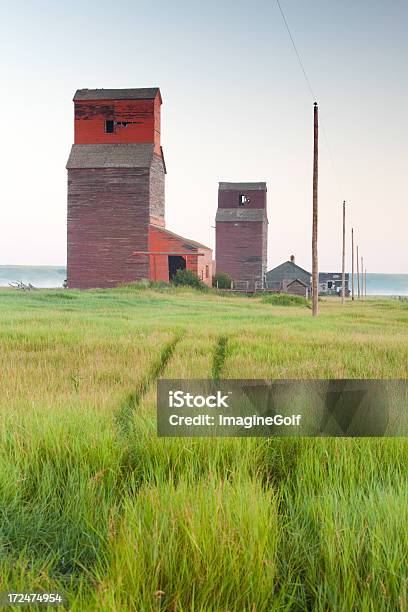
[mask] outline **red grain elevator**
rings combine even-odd
[[[207,283],[211,284],[211,250],[204,246],[169,232],[165,228],[165,180],[166,168],[160,140],[160,118],[162,100],[159,88],[133,89],[79,89],[74,96],[74,115],[75,137],[67,165],[68,175],[67,248],[67,287],[80,289],[113,287],[143,279],[170,281],[177,268],[189,267]]]
[[[267,207],[267,188],[265,182],[237,183],[219,182],[218,207],[216,217],[216,271],[228,273],[236,281],[246,281],[252,290],[256,282],[260,283],[264,280],[267,269],[267,250],[268,230]]]

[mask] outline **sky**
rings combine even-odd
[[[63,265],[66,261],[66,163],[73,140],[73,96],[77,88],[122,88],[159,86],[162,93],[162,143],[166,160],[166,226],[173,231],[214,247],[218,181],[267,181],[269,229],[268,269],[295,255],[298,265],[311,269],[313,101],[275,0],[138,1],[72,0],[68,3],[44,0],[1,2],[0,37],[0,71],[3,90],[0,100],[1,133],[0,265]],[[408,273],[408,77],[408,2],[404,0],[280,0],[319,106],[320,120],[319,207],[319,269],[332,272],[341,269],[341,224],[343,199],[347,202],[347,265],[349,269],[351,225],[369,272]]]

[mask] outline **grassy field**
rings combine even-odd
[[[142,611],[262,611],[267,610],[372,611],[408,609],[408,446],[405,439],[157,439],[155,432],[156,378],[303,378],[406,378],[408,374],[408,305],[387,300],[342,305],[336,300],[321,303],[321,317],[313,320],[308,307],[276,305],[253,298],[226,297],[178,289],[159,290],[125,288],[112,291],[81,292],[56,290],[25,293],[0,290],[0,590],[65,592],[71,610]]]

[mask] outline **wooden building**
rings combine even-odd
[[[292,255],[289,260],[281,264],[275,268],[266,273],[265,289],[280,292],[288,293],[310,297],[311,293],[311,273],[297,265],[295,262],[295,257]],[[319,285],[318,287],[319,295],[341,295],[342,277],[341,273],[331,273],[319,272]],[[349,284],[349,274],[345,273],[346,297],[350,295]]]
[[[292,255],[288,261],[284,262],[266,273],[266,279],[265,284],[266,288],[281,291],[288,286],[291,281],[299,280],[307,287],[310,289],[311,283],[311,273],[296,264],[294,255]]]
[[[188,269],[193,271],[203,282],[209,286],[212,284],[212,250],[208,247],[197,242],[180,236],[162,227],[155,226],[151,225],[149,229],[149,251],[147,255],[149,259],[150,267],[150,272],[149,279],[155,281],[171,281],[178,269]],[[141,256],[136,251],[135,256]]]
[[[288,282],[284,282],[282,292],[287,294],[296,295],[304,297],[308,299],[310,295],[310,286],[306,283],[300,279],[296,278],[297,279],[291,280]]]
[[[219,182],[218,207],[216,217],[216,271],[228,273],[236,281],[247,281],[252,289],[256,283],[262,283],[267,267],[267,233],[268,229],[267,208],[267,188],[265,182],[247,183],[235,183]]]
[[[210,286],[212,276],[211,249],[165,230],[165,180],[166,168],[160,138],[160,116],[162,100],[159,88],[138,89],[79,89],[74,96],[74,114],[75,138],[68,161],[67,270],[68,287],[82,288],[109,287],[142,279],[170,281],[176,269],[186,267],[192,270]]]
[[[331,273],[319,272],[319,295],[334,295],[341,296],[342,284],[342,272],[335,273]],[[349,283],[349,273],[345,273],[345,295],[347,298],[350,294]]]

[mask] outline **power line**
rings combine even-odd
[[[303,63],[290,30],[289,26],[282,8],[279,0],[276,0],[278,6],[281,14],[288,33],[296,55],[300,66],[305,78],[308,87],[312,97],[314,101],[316,101],[316,97],[307,74]]]
[[[290,39],[308,88],[313,100],[316,101],[317,99],[310,81],[300,54],[298,50],[293,36],[289,27],[289,25],[281,5],[280,0],[276,0],[277,4]],[[325,142],[330,160],[335,181],[339,192],[342,191],[338,173],[335,166],[334,159],[321,113],[320,114],[320,121]]]

